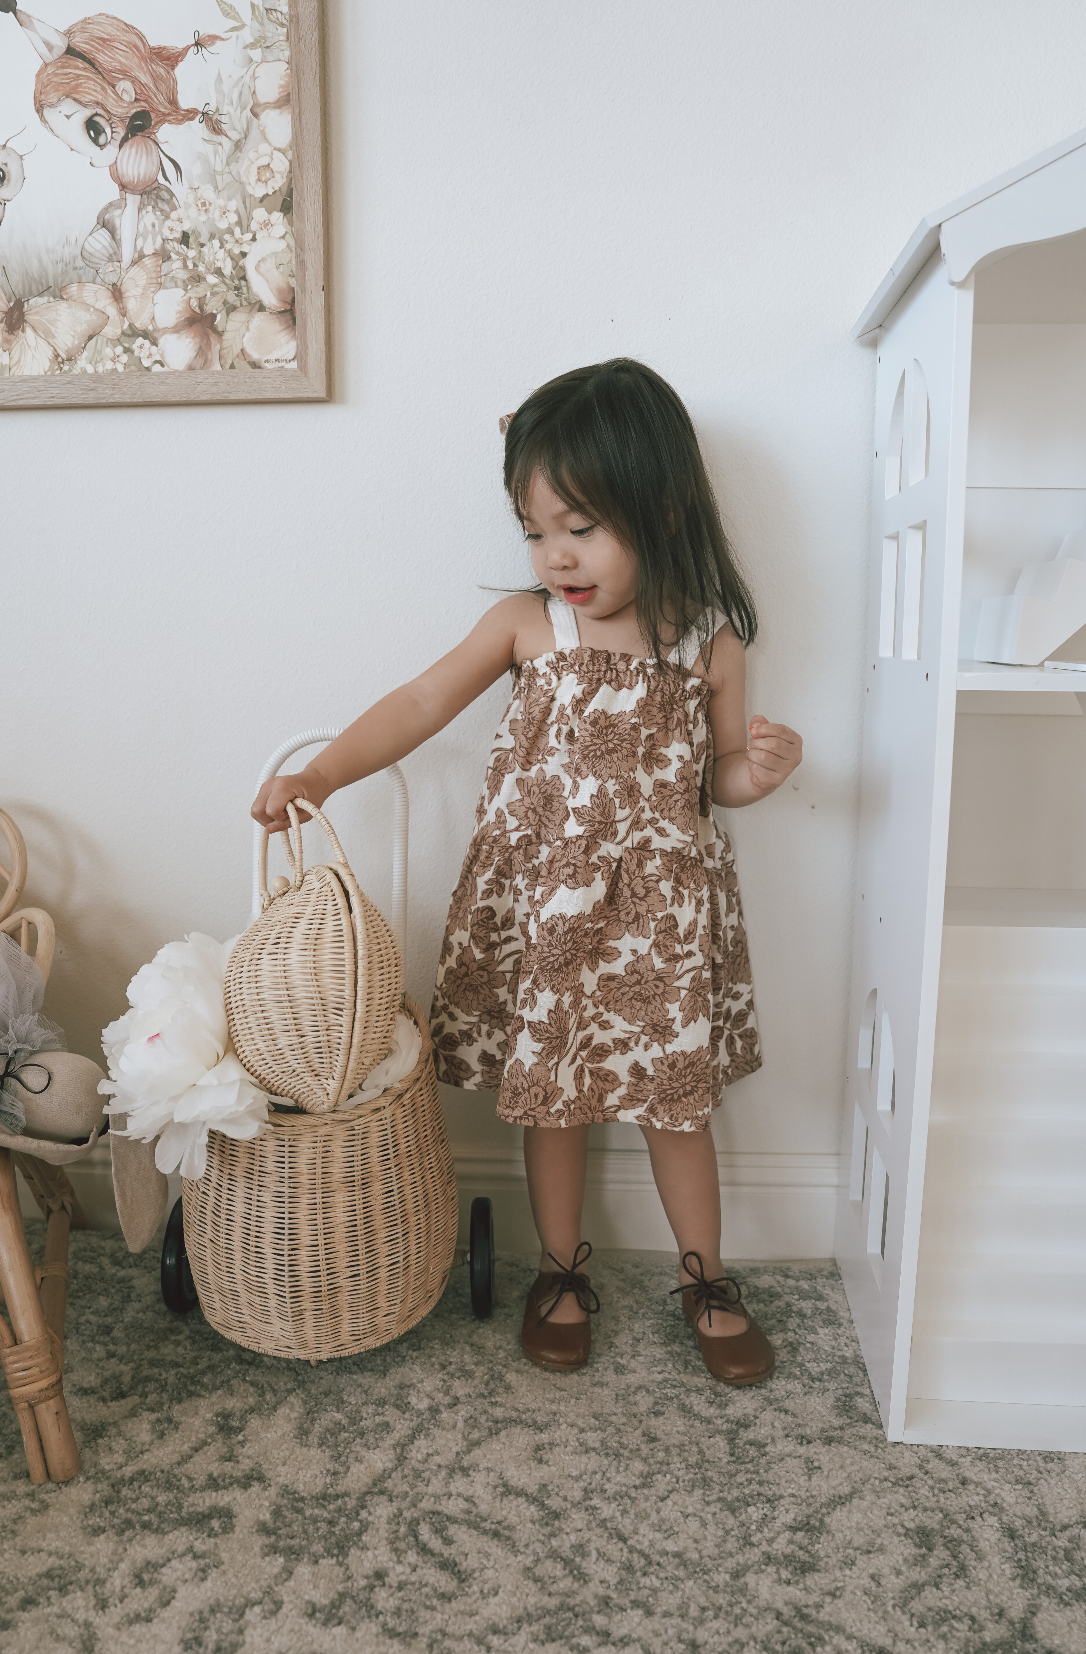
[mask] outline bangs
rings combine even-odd
[[[627,524],[608,479],[605,435],[590,397],[585,396],[562,408],[559,415],[536,420],[510,455],[505,485],[515,514],[522,527],[529,512],[529,496],[533,477],[538,474],[566,506],[624,540],[628,537]]]

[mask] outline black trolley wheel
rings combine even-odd
[[[172,1210],[167,1223],[161,1258],[161,1293],[166,1306],[176,1314],[186,1314],[196,1307],[198,1298],[185,1246],[184,1236],[182,1202],[179,1197]]]
[[[471,1302],[474,1315],[479,1319],[489,1318],[493,1308],[494,1274],[494,1233],[492,1203],[488,1197],[477,1197],[472,1201],[469,1224],[469,1263]]]

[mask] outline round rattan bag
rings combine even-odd
[[[225,1002],[230,1033],[239,1060],[259,1085],[313,1113],[327,1113],[357,1090],[372,1068],[388,1054],[403,991],[403,965],[390,925],[359,888],[331,825],[314,805],[301,798],[286,807],[291,824],[286,847],[293,878],[275,880],[275,894],[267,889],[267,833],[261,847],[260,874],[261,915],[240,937],[231,954],[225,975]],[[333,848],[334,862],[304,869],[299,808],[321,824]]]

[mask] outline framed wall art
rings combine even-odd
[[[319,400],[327,397],[322,194],[320,0],[283,0],[276,6],[229,0],[112,0],[112,8],[71,21],[37,14],[60,0],[30,0],[33,14],[11,0],[0,2],[0,407]]]

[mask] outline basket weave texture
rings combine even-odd
[[[230,1034],[240,1062],[261,1087],[314,1113],[331,1111],[358,1089],[372,1068],[388,1054],[403,990],[403,964],[390,926],[358,886],[335,834],[325,817],[305,799],[296,803],[321,824],[331,843],[336,860],[304,870],[300,821],[294,803],[287,806],[291,827],[286,847],[294,878],[273,895],[267,888],[267,834],[263,840],[260,869],[261,915],[240,937],[227,964],[224,992]]]
[[[410,998],[404,1004],[422,1031],[422,1049],[412,1074],[377,1099],[333,1115],[273,1114],[271,1129],[258,1138],[241,1142],[214,1131],[209,1134],[207,1169],[201,1179],[183,1184],[184,1233],[190,1263],[204,1316],[222,1335],[253,1351],[315,1362],[365,1351],[401,1335],[423,1318],[442,1295],[453,1260],[457,1223],[457,1195],[454,1171],[436,1084],[428,1025]]]

